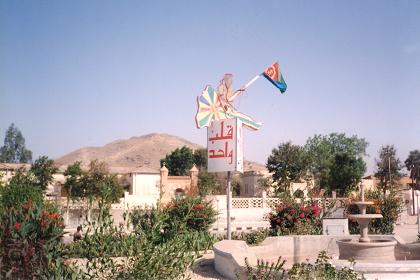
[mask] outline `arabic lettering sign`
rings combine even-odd
[[[235,118],[230,119],[220,120],[214,120],[208,129],[208,172],[215,172],[236,171],[243,172],[243,146],[242,125],[241,121]]]

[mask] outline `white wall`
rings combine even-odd
[[[160,175],[158,174],[138,174],[134,173],[136,174],[132,174],[132,184],[130,188],[130,195],[143,196],[159,196],[160,192]]]

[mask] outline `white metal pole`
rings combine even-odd
[[[230,240],[231,240],[231,221],[230,217],[231,205],[231,173],[232,172],[228,171],[227,176],[227,187],[226,191],[227,199],[227,239]]]
[[[252,79],[246,84],[236,91],[235,92],[229,99],[228,101],[230,102],[234,100],[238,95],[244,91],[259,78],[260,78],[261,74],[260,74],[256,76]]]

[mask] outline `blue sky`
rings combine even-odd
[[[216,86],[224,73],[233,73],[235,89],[278,60],[289,89],[283,96],[266,80],[260,79],[249,88],[246,94],[238,98],[236,105],[239,110],[264,123],[260,132],[245,132],[245,158],[263,163],[276,145],[289,140],[296,144],[304,144],[307,138],[316,134],[340,132],[365,138],[370,143],[366,160],[370,172],[374,171],[374,160],[381,145],[394,144],[403,162],[410,150],[420,148],[420,1],[245,1],[0,1],[0,135],[13,121],[24,135],[29,149],[37,156],[58,157],[83,146],[101,146],[112,141],[155,132],[173,134],[205,146],[206,131],[195,128],[196,98],[207,83]]]

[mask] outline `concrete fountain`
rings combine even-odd
[[[359,239],[347,239],[337,240],[338,250],[339,248],[339,259],[370,260],[395,260],[395,247],[397,244],[396,240],[380,238],[370,238],[368,234],[368,227],[369,223],[372,219],[383,218],[382,214],[366,214],[367,207],[375,203],[371,201],[365,201],[364,187],[362,184],[361,189],[361,201],[356,201],[352,203],[358,206],[361,214],[352,214],[348,215],[348,218],[354,220],[359,224],[360,230],[360,235]]]

